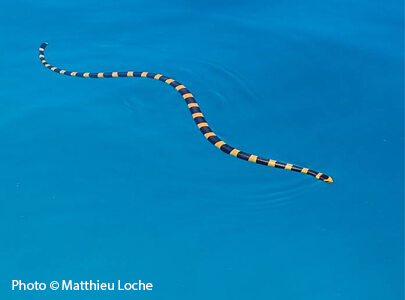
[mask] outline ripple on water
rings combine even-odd
[[[230,68],[221,63],[210,60],[194,59],[196,60],[185,60],[184,67],[178,68],[183,72],[189,74],[184,78],[189,78],[201,87],[204,87],[204,91],[208,92],[217,97],[214,97],[216,103],[219,101],[226,104],[229,104],[229,99],[234,99],[236,95],[238,100],[231,103],[236,106],[246,104],[252,105],[253,104],[258,104],[264,99],[257,93],[253,87],[248,84],[248,81]],[[197,74],[195,70],[199,70]]]
[[[258,105],[264,99],[248,84],[246,80],[228,67],[220,63],[207,60],[189,60],[183,59],[183,63],[180,67],[176,66],[174,70],[169,73],[163,75],[174,78],[183,84],[194,94],[197,101],[204,109],[204,105],[214,104],[220,109],[229,105],[231,100],[234,111],[243,111],[244,106]],[[122,97],[124,104],[132,110],[137,109],[148,109],[172,100],[177,96],[181,101],[181,98],[174,89],[172,90],[164,85],[158,86],[159,83],[149,80],[137,78],[141,83],[136,83],[136,87],[132,90],[132,94],[125,95]],[[175,107],[167,106],[172,112]],[[141,101],[138,100],[142,97]],[[161,71],[155,70],[157,72]]]
[[[275,209],[291,205],[306,198],[303,196],[317,186],[320,182],[306,178],[294,178],[294,175],[301,176],[298,174],[280,174],[281,170],[264,170],[271,173],[267,175],[263,174],[261,176],[255,176],[256,170],[251,170],[252,181],[246,178],[250,174],[239,174],[239,180],[236,175],[230,180],[227,178],[220,184],[225,191],[227,187],[233,189],[233,195],[238,195],[238,197],[232,198],[226,197],[222,197],[223,201],[235,206],[242,211],[246,210],[253,211]],[[244,183],[234,186],[236,181]],[[238,191],[234,192],[236,188]]]

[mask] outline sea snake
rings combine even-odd
[[[227,144],[214,133],[209,126],[193,95],[184,85],[173,79],[156,73],[127,71],[128,72],[101,72],[97,73],[68,71],[51,65],[45,60],[44,51],[48,44],[45,42],[39,47],[39,58],[45,67],[57,73],[69,76],[95,78],[133,77],[143,77],[158,80],[167,84],[176,89],[184,99],[195,122],[200,131],[209,142],[225,153],[243,160],[266,166],[298,172],[310,175],[324,182],[332,183],[333,181],[331,177],[322,173],[311,170],[308,168],[302,167],[287,163],[283,163],[272,159],[263,158],[256,155],[246,153]]]

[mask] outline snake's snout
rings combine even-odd
[[[329,176],[324,174],[322,175],[321,175],[319,179],[325,182],[332,183],[333,181],[332,177]]]

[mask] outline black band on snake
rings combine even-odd
[[[132,71],[120,72],[103,72],[97,73],[83,72],[74,72],[61,69],[51,65],[45,60],[44,51],[48,44],[49,43],[42,43],[39,49],[39,57],[44,66],[57,73],[69,76],[95,78],[133,77],[143,77],[157,80],[165,83],[176,89],[184,99],[195,122],[200,131],[208,141],[223,152],[227,154],[238,158],[247,161],[266,166],[293,171],[310,175],[324,182],[332,183],[333,181],[331,177],[319,172],[314,171],[307,168],[302,167],[287,163],[283,163],[272,159],[267,159],[251,154],[246,153],[229,145],[219,138],[210,128],[192,93],[183,85],[174,79],[159,74],[147,72],[136,72]]]

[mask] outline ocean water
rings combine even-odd
[[[145,1],[98,1],[92,0],[50,1],[17,1],[0,3],[0,141],[0,247],[0,299],[7,299],[309,299],[404,299],[404,69],[403,1],[314,1]],[[308,176],[248,163],[223,154],[205,140],[198,131],[182,99],[175,90],[153,80],[129,78],[95,80],[62,76],[45,69],[38,59],[38,46],[45,41],[49,42],[45,57],[51,64],[74,71],[150,71],[173,77],[191,89],[214,132],[232,145],[250,153],[308,167],[332,176],[335,183],[327,185]],[[153,291],[51,291],[12,291],[12,280],[49,283],[53,281],[148,282],[153,284]]]

